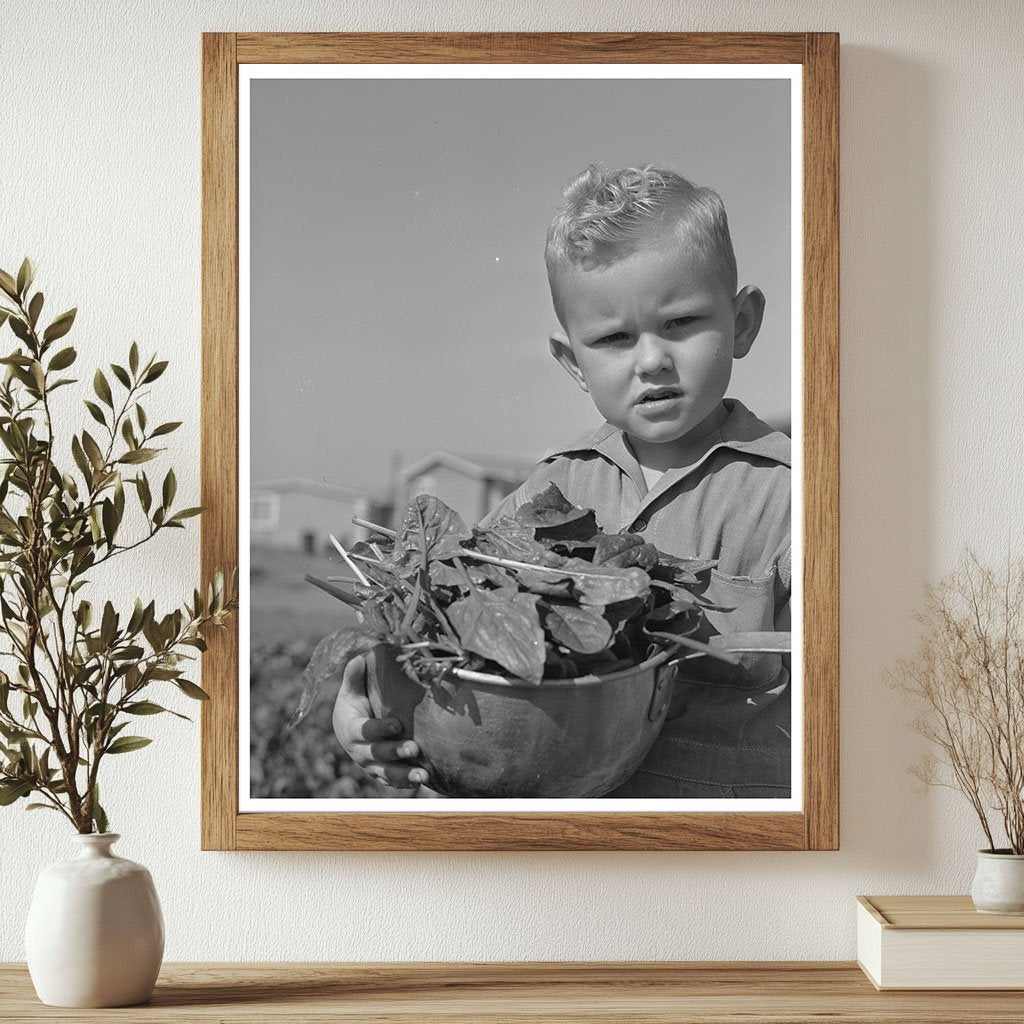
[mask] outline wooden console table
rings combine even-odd
[[[325,1024],[329,1022],[372,1022],[376,1024],[570,1024],[597,1022],[620,1024],[716,1024],[727,1022],[790,1024],[972,1024],[1020,1024],[1024,1019],[1024,992],[877,992],[855,964],[847,963],[613,963],[415,964],[166,964],[150,1004],[117,1010],[62,1010],[39,1004],[24,965],[0,965],[0,1020],[7,1024],[44,1021],[119,1022],[123,1024],[235,1022],[289,1024]]]

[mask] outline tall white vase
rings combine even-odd
[[[26,928],[26,958],[31,977],[40,1001],[49,1005],[71,1007],[112,1007],[139,1004],[151,996],[162,962],[164,942],[163,918],[151,876],[145,867],[114,855],[110,848],[120,837],[114,833],[73,836],[82,849],[77,857],[49,866],[40,873],[31,903]]]

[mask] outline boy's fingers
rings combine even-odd
[[[417,744],[410,740],[401,740],[397,741],[386,741],[369,743],[368,748],[370,759],[375,762],[386,763],[412,759],[418,757],[420,752]]]
[[[387,739],[391,739],[400,734],[402,727],[398,719],[390,718],[379,719],[375,718],[365,718],[355,724],[357,734],[365,741],[373,741]]]
[[[414,788],[425,783],[429,775],[424,769],[397,764],[384,764],[372,763],[365,766],[363,770],[369,775],[394,788]]]

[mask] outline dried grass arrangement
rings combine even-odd
[[[924,609],[914,617],[924,628],[915,656],[898,662],[893,681],[919,710],[911,727],[938,746],[938,755],[930,754],[910,771],[926,784],[959,789],[968,800],[977,815],[988,844],[988,852],[997,852],[996,840],[1005,836],[1006,845],[997,848],[1003,852],[1024,855],[1024,560],[1008,558],[1005,571],[999,572],[982,564],[974,553],[968,553],[961,566],[933,586],[926,587]]]

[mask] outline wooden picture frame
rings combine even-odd
[[[238,625],[213,637],[203,660],[203,684],[212,698],[202,712],[202,848],[212,850],[831,850],[838,848],[839,507],[838,376],[838,35],[829,33],[603,34],[247,34],[204,34],[202,46],[203,257],[202,304],[202,573],[209,580],[216,566],[238,565],[239,151],[239,65],[260,63],[615,64],[798,64],[802,66],[803,133],[803,604],[803,806],[799,812],[645,813],[241,813],[239,809]]]

